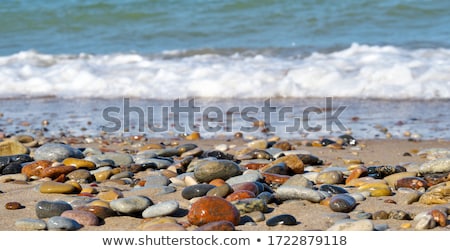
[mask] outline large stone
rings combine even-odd
[[[214,196],[206,196],[201,198],[192,204],[187,216],[189,222],[194,225],[200,226],[209,223],[219,221],[229,221],[235,225],[238,225],[240,220],[240,213],[236,207],[229,202],[222,198]]]
[[[59,143],[48,143],[41,146],[35,150],[34,155],[34,159],[37,160],[45,160],[62,162],[65,159],[70,157],[79,158],[84,158],[83,153],[78,149],[65,144]]]
[[[129,197],[121,198],[111,201],[110,204],[111,209],[123,214],[141,214],[145,209],[153,204],[151,200],[147,197],[143,196],[131,196]]]
[[[197,181],[201,183],[202,182],[209,182],[214,179],[220,178],[221,179],[226,180],[230,178],[241,174],[242,172],[238,164],[232,161],[228,160],[209,160],[207,161],[202,161],[198,163],[194,170],[194,175]]]
[[[421,174],[430,173],[439,173],[450,172],[450,158],[439,158],[441,159],[437,159],[429,161],[424,163],[420,166],[419,171]]]
[[[0,156],[5,156],[16,155],[25,154],[29,153],[29,149],[21,143],[15,140],[5,140],[1,142],[0,143]]]
[[[40,201],[36,204],[35,209],[36,214],[38,218],[49,218],[55,216],[60,216],[63,212],[68,210],[72,210],[72,206],[68,203],[64,201],[47,201],[43,200],[45,201]]]

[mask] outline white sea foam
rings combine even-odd
[[[176,51],[170,52],[171,57],[158,57],[135,54],[79,55],[46,55],[31,51],[25,51],[13,55],[0,57],[0,98],[50,96],[66,98],[105,98],[132,97],[164,99],[196,97],[246,98],[285,97],[321,97],[325,96],[394,99],[421,99],[450,98],[450,50],[441,48],[408,50],[390,46],[370,46],[354,44],[350,48],[330,53],[313,53],[307,56],[277,57],[258,55],[254,56],[209,54],[200,54],[189,56],[178,56]]]

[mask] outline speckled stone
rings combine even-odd
[[[228,160],[208,160],[206,161],[202,161],[197,164],[194,169],[194,175],[197,181],[201,183],[202,182],[209,182],[214,179],[220,178],[224,180],[242,174],[242,172],[238,164],[232,161]]]
[[[52,216],[47,222],[47,226],[48,230],[59,231],[72,231],[80,229],[82,226],[76,221],[75,220],[59,216]]]
[[[232,201],[231,202],[239,211],[241,214],[248,213],[255,211],[267,212],[268,208],[264,200],[257,198],[247,198],[249,199],[244,199]]]
[[[167,216],[172,214],[179,209],[179,203],[175,200],[168,200],[170,201],[166,201],[158,203],[147,208],[142,212],[142,217],[145,218],[150,218],[163,216]]]
[[[25,219],[20,219],[15,222],[15,227],[19,230],[27,230],[31,231],[40,230],[46,230],[47,228],[47,223],[43,220],[39,219],[27,218],[23,218]]]
[[[68,211],[64,211],[61,215],[61,217],[69,218],[74,220],[83,226],[98,226],[99,224],[99,218],[93,213],[87,211],[79,210],[66,210]]]
[[[420,197],[419,202],[425,204],[445,204],[450,202],[450,185],[448,184],[444,186],[442,186],[436,185],[438,186],[430,188],[427,192]]]
[[[197,184],[195,185],[194,185],[183,188],[181,194],[183,198],[189,200],[196,197],[200,197],[206,195],[208,191],[209,191],[214,188],[215,188],[215,186],[208,184]]]
[[[293,226],[298,224],[297,219],[293,216],[289,214],[280,214],[282,215],[277,215],[270,218],[266,220],[266,225],[272,227],[272,226],[283,225]]]
[[[213,196],[206,196],[199,199],[191,205],[187,217],[189,222],[194,225],[200,226],[211,222],[220,221],[224,220],[232,222],[234,225],[238,225],[240,220],[240,213],[238,209],[233,205],[229,202],[222,198]]]
[[[72,206],[68,203],[64,201],[40,201],[36,204],[35,209],[35,211],[38,218],[49,218],[55,216],[60,216],[63,212],[68,210],[72,210]]]
[[[288,186],[282,185],[276,190],[275,197],[282,201],[285,200],[290,200],[294,199],[306,200],[317,203],[324,199],[325,199],[325,194],[321,192],[314,190],[310,188],[294,186]]]
[[[141,214],[145,209],[153,204],[151,200],[148,197],[144,196],[136,195],[138,196],[131,196],[114,200],[110,202],[110,207],[115,211],[122,214]]]
[[[423,174],[428,173],[441,173],[450,172],[450,158],[438,158],[440,159],[436,159],[423,163],[419,168],[419,172]]]
[[[406,188],[410,188],[415,190],[422,189],[420,188],[426,189],[428,188],[428,184],[427,181],[422,178],[418,177],[405,177],[397,180],[395,186],[396,189],[403,187]]]
[[[81,151],[68,145],[59,143],[47,143],[37,148],[34,153],[34,159],[37,160],[45,160],[62,162],[65,159],[71,157],[82,159],[84,157]]]
[[[84,183],[89,183],[95,180],[94,176],[87,170],[85,169],[78,169],[71,172],[66,175],[67,179],[77,181],[75,182]]]
[[[421,195],[421,192],[415,190],[410,188],[399,188],[396,192],[394,199],[398,204],[403,205],[409,205],[413,203],[418,201]]]

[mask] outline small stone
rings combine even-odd
[[[98,198],[101,200],[105,201],[110,202],[117,199],[122,198],[123,196],[122,192],[119,191],[115,189],[111,189],[109,190],[100,192],[98,195]]]
[[[313,182],[306,178],[304,175],[297,174],[292,176],[287,180],[287,181],[283,183],[283,185],[288,186],[298,186],[302,187],[313,188]]]
[[[42,173],[44,169],[51,167],[51,166],[53,162],[52,162],[48,160],[41,160],[39,161],[35,161],[28,164],[27,164],[22,168],[21,173],[26,175],[27,177],[31,177],[35,176],[40,178],[42,177]]]
[[[296,155],[289,155],[281,157],[280,157],[271,163],[268,167],[264,168],[264,170],[271,166],[276,165],[280,163],[284,163],[290,170],[292,174],[300,174],[304,173],[304,167],[305,165],[301,159]]]
[[[372,219],[377,220],[382,220],[389,219],[389,215],[386,211],[382,210],[381,210],[374,212],[372,215]]]
[[[192,204],[187,216],[188,220],[191,224],[199,226],[212,222],[224,220],[232,222],[234,225],[238,225],[240,220],[240,214],[236,207],[229,202],[222,198],[213,196],[206,196],[199,199]]]
[[[62,162],[65,159],[70,157],[79,158],[84,158],[84,157],[81,151],[68,145],[59,143],[47,143],[37,148],[34,153],[34,159],[37,160],[45,160]]]
[[[266,140],[262,139],[257,139],[259,140],[254,140],[248,143],[247,144],[248,147],[254,149],[258,149],[263,150],[267,148],[268,144],[268,142]]]
[[[129,215],[138,214],[142,214],[142,213],[145,209],[153,204],[151,200],[148,197],[139,195],[137,196],[133,196],[122,198],[117,199],[110,202],[110,208],[119,213]]]
[[[338,194],[336,195],[335,195],[331,198],[329,206],[333,211],[338,212],[342,212],[346,213],[350,212],[355,208],[356,204],[356,200],[352,197],[348,195],[344,194]]]
[[[229,194],[233,192],[233,190],[231,186],[229,184],[225,183],[221,185],[213,188],[206,193],[207,196],[216,196],[224,198],[229,195]]]
[[[289,214],[280,214],[282,215],[277,215],[270,218],[266,221],[266,225],[269,226],[286,225],[291,226],[296,225],[298,224],[297,219],[293,216]]]
[[[413,203],[418,201],[421,195],[421,193],[413,189],[409,188],[399,188],[397,191],[395,196],[394,197],[395,200],[401,205],[409,205]]]
[[[425,204],[445,204],[450,202],[450,185],[445,185],[447,186],[438,186],[434,188],[430,188],[427,192],[420,197],[419,202]]]
[[[351,181],[351,180],[359,178],[367,175],[368,171],[366,167],[360,167],[353,169],[349,176],[346,178],[345,183],[347,186]]]
[[[235,231],[235,227],[233,223],[229,221],[214,221],[216,222],[211,222],[203,225],[194,230],[196,231]]]
[[[257,211],[266,212],[268,208],[264,200],[257,198],[247,198],[249,199],[244,199],[232,201],[231,202],[239,211],[241,214],[248,213],[255,211]]]
[[[74,220],[83,226],[98,226],[99,224],[99,218],[93,213],[87,211],[79,210],[66,210],[68,211],[64,211],[61,215],[61,217],[69,218]]]
[[[112,160],[115,165],[118,166],[127,166],[133,163],[134,161],[131,155],[130,154],[114,152],[105,152],[104,154],[98,155],[93,155],[96,157],[100,160],[104,161],[105,160]]]
[[[67,179],[75,181],[79,183],[89,183],[95,180],[94,176],[87,170],[83,169],[78,169],[71,172],[66,175]]]
[[[166,177],[161,175],[153,175],[155,176],[150,176],[145,179],[146,183],[145,182],[145,187],[162,186],[166,186],[170,184],[170,180]]]
[[[67,166],[74,166],[78,169],[82,168],[85,169],[91,170],[96,168],[96,166],[94,162],[88,160],[73,158],[65,158],[62,163]]]
[[[330,194],[330,195],[337,194],[343,194],[348,193],[348,191],[341,187],[335,185],[325,184],[323,185],[321,185],[319,189],[321,191],[323,191]]]
[[[406,212],[402,210],[393,210],[389,212],[389,219],[404,220],[411,220],[411,219],[410,215]]]
[[[196,184],[198,185],[194,185],[186,187],[182,190],[181,194],[183,198],[189,200],[196,197],[201,197],[207,194],[208,191],[214,188],[215,188],[215,186],[208,184]]]
[[[432,210],[431,209],[430,213],[434,220],[438,225],[442,227],[446,227],[447,225],[447,215],[441,211],[436,209]]]
[[[15,227],[20,230],[36,231],[37,230],[46,230],[47,228],[47,223],[43,220],[39,219],[25,218],[24,219],[20,219],[15,222]]]
[[[428,184],[427,181],[422,178],[418,177],[403,177],[405,178],[398,179],[395,186],[396,189],[403,187],[406,188],[410,188],[415,190],[422,189],[420,188],[426,189],[428,188]]]
[[[9,210],[15,210],[24,208],[24,206],[23,206],[18,202],[8,202],[5,204],[5,208]]]
[[[36,204],[35,208],[36,214],[38,218],[49,218],[53,216],[60,216],[63,212],[68,210],[72,210],[72,206],[68,203],[64,201],[40,201]]]
[[[391,174],[391,175],[384,177],[384,179],[383,180],[387,182],[387,183],[390,187],[395,188],[396,185],[398,180],[399,180],[406,177],[413,177],[417,176],[417,172],[401,172],[399,173]]]
[[[48,220],[47,224],[48,230],[59,231],[72,231],[80,229],[82,226],[77,222],[75,220],[59,216],[53,216]]]
[[[199,132],[192,132],[191,134],[186,136],[185,139],[188,140],[199,140],[201,137]]]
[[[226,200],[232,202],[230,201],[234,201],[241,200],[251,198],[255,198],[256,196],[253,192],[246,190],[239,190],[230,194],[225,198]]]
[[[179,209],[179,205],[177,201],[175,200],[168,200],[170,201],[166,201],[158,203],[147,208],[142,212],[142,217],[145,218],[150,218],[170,215]]]
[[[75,209],[89,212],[101,219],[104,219],[108,217],[112,217],[117,215],[117,213],[111,209],[107,207],[103,206],[95,205],[86,205],[84,206],[80,206]]]
[[[256,182],[241,182],[243,183],[238,183],[231,186],[233,190],[233,191],[237,191],[244,190],[252,192],[255,196],[259,194],[261,192],[259,187],[258,186]]]
[[[110,169],[106,170],[100,171],[94,173],[95,180],[98,182],[102,182],[107,180],[108,179],[113,175],[113,171]]]
[[[408,229],[412,227],[412,224],[408,222],[406,223],[402,223],[400,226],[401,229]]]
[[[319,184],[342,184],[344,181],[344,176],[342,172],[340,171],[326,171],[319,173],[319,174],[316,178],[316,183]]]
[[[41,173],[41,178],[43,178],[47,177],[55,180],[61,177],[63,177],[63,180],[65,180],[65,175],[75,170],[75,167],[73,166],[50,166],[52,167],[44,168]]]
[[[392,195],[392,192],[388,185],[383,183],[366,183],[366,184],[359,186],[358,191],[362,192],[364,191],[368,191],[372,197],[388,196]]]
[[[58,193],[65,194],[78,193],[79,191],[77,188],[70,184],[57,182],[53,181],[46,181],[40,185],[39,190],[42,193]]]
[[[197,181],[201,183],[202,182],[209,182],[214,179],[221,178],[219,179],[227,180],[227,179],[241,174],[242,172],[239,166],[235,162],[228,160],[208,160],[206,161],[202,161],[195,166],[194,171],[194,175]]]
[[[415,225],[415,229],[418,230],[425,230],[434,228],[436,226],[436,222],[433,217],[433,216],[427,213],[428,214],[418,214],[414,219]]]

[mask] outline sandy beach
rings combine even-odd
[[[313,230],[327,230],[341,218],[349,218],[359,220],[363,218],[370,219],[374,226],[374,230],[399,231],[414,231],[416,222],[412,220],[417,214],[439,208],[446,215],[450,209],[449,203],[428,205],[418,202],[407,204],[400,203],[396,188],[391,188],[392,192],[391,196],[382,196],[378,197],[368,196],[363,200],[357,202],[355,207],[349,213],[337,213],[322,203],[314,203],[307,200],[296,199],[283,201],[275,201],[267,204],[267,209],[257,216],[264,218],[259,220],[247,220],[255,217],[255,213],[240,213],[240,223],[234,226],[236,230],[248,231]],[[345,146],[340,149],[335,149],[329,146],[311,146],[313,141],[288,140],[271,138],[277,140],[287,142],[291,145],[291,150],[301,150],[319,158],[323,163],[314,167],[305,166],[305,173],[312,172],[319,172],[323,169],[331,167],[352,168],[347,160],[354,159],[360,160],[363,167],[389,165],[405,167],[407,171],[417,172],[417,167],[430,160],[417,154],[427,149],[438,148],[448,149],[450,141],[444,140],[425,140],[397,139],[359,140],[357,146]],[[21,219],[28,218],[37,219],[36,210],[36,204],[40,201],[51,201],[60,200],[72,202],[82,198],[88,198],[79,194],[43,193],[39,191],[39,185],[48,180],[48,178],[24,181],[14,180],[11,175],[2,175],[0,185],[0,215],[0,230],[12,231],[23,230],[16,226],[16,222]],[[249,142],[260,140],[256,139],[251,140],[243,138],[213,139],[198,139],[188,140],[184,138],[156,139],[134,137],[118,138],[111,140],[97,140],[87,143],[83,137],[70,137],[57,139],[46,139],[46,143],[57,142],[62,142],[79,149],[100,149],[104,152],[112,152],[127,153],[132,155],[142,151],[142,147],[154,144],[163,144],[168,149],[185,144],[194,144],[204,151],[211,150],[226,146],[227,150],[222,152],[238,157],[239,152],[249,148]],[[95,183],[98,191],[106,190],[112,187],[121,191],[124,198],[136,195],[143,195],[149,197],[154,204],[165,201],[174,200],[178,201],[179,207],[177,211],[164,217],[181,226],[186,230],[193,230],[199,227],[189,223],[187,217],[192,201],[183,198],[182,194],[183,186],[176,185],[174,192],[161,194],[159,188],[139,189],[133,189],[132,185],[107,179],[105,181],[80,184],[83,188],[91,186]],[[150,220],[132,216],[119,215],[111,217],[107,217],[96,226],[84,226],[78,231],[122,231],[141,230],[145,222]],[[365,215],[374,213],[381,210],[388,212],[401,210],[410,216],[409,219],[372,219]],[[266,223],[267,219],[280,214],[290,214],[296,218],[298,224],[269,226]],[[143,180],[147,177],[162,171],[149,168],[135,173],[128,180]],[[22,209],[10,210],[4,206],[9,202],[18,202],[22,205]],[[434,231],[449,230],[447,217],[444,226],[438,226],[428,229]],[[349,187],[342,183],[334,185],[345,188],[350,193],[357,192],[357,187]],[[41,144],[29,148],[31,157]],[[92,193],[89,198],[94,200],[98,199],[98,193]],[[269,183],[275,194],[277,187]],[[314,184],[314,189],[318,189],[320,184]],[[154,230],[164,230],[163,226]],[[343,178],[348,178],[348,172]]]

